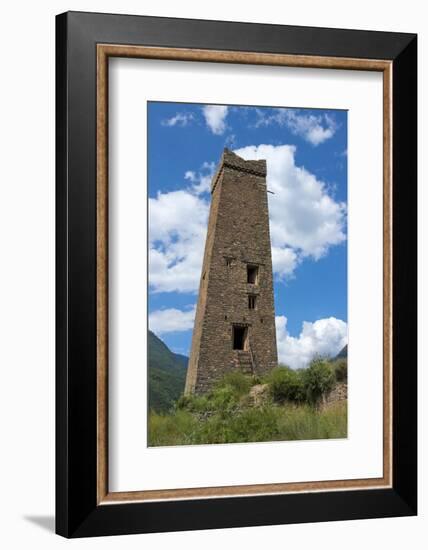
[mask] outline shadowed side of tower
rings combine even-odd
[[[199,292],[185,392],[190,393],[202,393],[210,390],[217,380],[229,372],[238,371],[248,374],[262,375],[277,365],[272,266],[266,181],[266,164],[265,160],[247,161],[225,148],[211,187],[211,204]]]

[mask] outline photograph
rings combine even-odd
[[[426,342],[427,223],[428,195],[422,175],[426,156],[420,136],[428,122],[428,109],[420,109],[428,64],[428,21],[419,2],[297,2],[163,1],[127,2],[11,2],[3,4],[1,37],[4,41],[1,127],[4,131],[0,207],[1,242],[0,305],[2,385],[0,548],[62,550],[76,539],[75,550],[164,550],[273,549],[284,544],[301,550],[422,549],[428,533],[428,476],[421,475],[427,443],[424,365],[428,358]]]
[[[148,442],[149,447],[347,438],[348,432],[348,258],[347,235],[348,175],[348,112],[342,109],[277,106],[209,104],[147,101],[148,263],[148,333],[147,338]]]

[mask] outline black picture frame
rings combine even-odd
[[[416,515],[417,509],[417,141],[417,35],[409,34],[120,15],[68,12],[56,17],[56,408],[56,533],[66,537],[76,537],[311,522]],[[391,488],[350,490],[149,502],[97,505],[97,473],[96,270],[96,172],[97,168],[96,117],[96,47],[99,43],[275,53],[315,56],[328,56],[392,61],[393,96],[392,125],[393,222],[392,245],[393,302],[392,321],[393,480]]]

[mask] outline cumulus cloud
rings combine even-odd
[[[273,113],[268,114],[260,109],[256,110],[257,116],[256,127],[261,126],[267,126],[271,124],[276,124],[288,127],[293,134],[299,136],[314,146],[316,146],[333,137],[337,129],[337,125],[333,116],[325,113],[319,115],[302,113],[298,110],[292,109],[279,108],[273,110]]]
[[[325,356],[334,357],[347,343],[347,323],[334,317],[327,318],[318,320],[314,322],[303,322],[301,334],[297,337],[290,336],[287,330],[287,318],[284,316],[277,316],[275,320],[277,341],[278,355],[279,362],[295,369],[306,367],[315,356]]]
[[[305,368],[315,356],[334,357],[347,343],[347,336],[348,332],[347,323],[334,317],[322,319],[313,322],[303,321],[301,333],[296,337],[291,336],[287,329],[287,317],[278,315],[275,319],[278,354],[278,359],[281,364],[285,364],[294,369]],[[174,308],[156,310],[149,314],[149,328],[158,335],[175,332],[183,332],[193,329],[196,307],[194,304],[183,310]]]
[[[160,193],[154,198],[149,198],[149,281],[150,289],[154,292],[190,292],[194,293],[198,290],[206,233],[209,208],[209,202],[187,190],[180,190],[166,193]]]
[[[168,119],[166,119],[162,120],[161,124],[168,127],[179,126],[183,127],[188,125],[188,124],[194,120],[194,117],[192,113],[177,113],[176,115]]]
[[[149,314],[149,328],[158,335],[174,332],[181,332],[193,329],[196,308],[195,304],[185,311],[173,308],[157,310]]]
[[[184,176],[185,178],[186,179],[192,182],[192,183],[196,181],[197,177],[196,178],[196,173],[193,171],[186,171]]]
[[[268,194],[274,275],[279,279],[291,277],[300,263],[306,258],[318,260],[327,254],[330,247],[337,245],[345,240],[346,206],[329,195],[326,185],[305,169],[295,165],[295,147],[288,145],[261,145],[247,147],[234,151],[245,159],[267,159],[267,186],[274,194]],[[189,185],[187,189],[159,194],[154,198],[149,198],[149,280],[151,290],[155,292],[198,292],[209,210],[208,193],[215,164],[205,162],[200,171],[187,171],[184,176]]]
[[[228,106],[212,105],[205,105],[202,109],[203,114],[207,125],[212,132],[217,135],[221,135],[225,132],[226,128],[226,119],[228,112]]]
[[[203,193],[209,192],[211,188],[211,183],[215,168],[215,162],[204,162],[202,166],[201,171],[197,172],[191,171],[186,171],[184,177],[187,180],[193,184],[191,190],[193,192],[199,195]]]
[[[257,146],[249,146],[236,150],[235,153],[247,160],[267,159],[267,188],[273,192],[268,194],[270,223],[274,270],[280,277],[290,274],[301,260],[307,257],[317,260],[324,256],[331,246],[338,245],[346,239],[345,233],[346,203],[337,202],[328,193],[326,185],[303,167],[295,165],[295,147],[290,145],[281,145],[277,146],[261,144]]]
[[[198,289],[204,249],[209,209],[208,199],[201,196],[210,192],[211,181],[215,168],[215,162],[204,162],[199,171],[185,171],[184,178],[191,186],[182,190],[164,193],[159,192],[155,198],[149,198],[149,285],[152,292],[185,292],[196,293]]]
[[[273,271],[280,279],[288,276],[292,276],[297,266],[300,261],[299,257],[296,251],[291,248],[286,246],[282,248],[277,246],[272,246],[272,257]]]

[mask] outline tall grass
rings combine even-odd
[[[283,367],[274,368],[262,381],[268,385],[269,391],[263,405],[254,407],[249,394],[251,387],[261,381],[253,377],[249,377],[237,372],[228,374],[209,392],[203,395],[183,395],[177,402],[174,410],[167,414],[149,412],[149,446],[165,446],[249,442],[300,440],[343,438],[347,436],[347,402],[339,402],[321,410],[319,405],[323,396],[331,390],[337,378],[343,379],[346,374],[342,365],[332,366],[324,360],[315,359],[307,369],[296,371]]]
[[[184,410],[178,410],[171,414],[165,415],[151,413],[149,417],[149,446],[156,446],[251,442],[301,440],[343,438],[347,436],[347,403],[343,401],[332,405],[326,409],[321,411],[306,404],[296,405],[289,404],[279,405],[271,404],[258,408],[245,408],[233,414],[218,412],[201,421],[196,415]]]
[[[178,410],[172,414],[159,414],[152,411],[149,415],[149,427],[148,431],[149,439],[149,446],[165,446],[188,445],[194,444],[195,437],[199,427],[199,423],[196,417],[185,411]]]
[[[279,417],[279,430],[281,434],[280,440],[303,440],[320,439],[343,438],[347,437],[347,401],[340,401],[321,411],[307,405],[301,405],[294,407],[284,407],[284,414]]]

